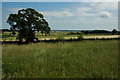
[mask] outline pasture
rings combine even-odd
[[[116,40],[105,40],[107,41],[101,40],[97,40],[92,41],[86,41],[72,42],[68,42],[48,43],[31,43],[27,45],[6,44],[3,44],[2,47],[2,74],[3,78],[118,78],[118,41]]]
[[[119,69],[118,59],[119,55],[118,54],[120,36],[120,32],[116,22],[118,22],[116,14],[118,12],[116,8],[117,8],[116,3],[112,4],[108,3],[106,4],[102,3],[102,7],[102,9],[100,3],[81,3],[75,2],[71,3],[67,2],[63,3],[64,2],[56,2],[51,3],[47,2],[48,3],[42,2],[30,2],[28,3],[24,2],[18,3],[20,2],[2,2],[2,13],[3,18],[1,27],[0,32],[0,40],[1,44],[0,44],[2,51],[2,79],[7,80],[16,78],[17,79],[28,79],[33,78],[31,79],[40,78],[42,79],[47,78],[103,78],[111,78],[115,79],[119,78],[118,67]],[[105,9],[103,7],[107,6]]]
[[[40,32],[36,32],[35,34],[36,36],[39,40],[50,39],[54,39],[57,38],[55,39],[60,38],[66,38],[70,39],[71,38],[75,38],[81,35],[80,32],[81,33],[80,31],[52,31],[51,30],[50,35],[44,36],[46,35],[42,35]],[[18,34],[17,31],[15,35],[10,34],[13,32],[3,32],[5,33],[1,33],[0,35],[2,35],[2,37],[0,39],[1,42],[2,40],[5,41],[15,41]],[[104,39],[104,36],[112,36],[110,37],[113,38],[116,37],[114,38],[118,37],[118,35],[104,34],[89,34],[85,35],[87,34],[82,34],[83,37],[86,38],[96,38],[101,36],[102,39],[102,35]],[[79,33],[77,34],[69,34],[71,33]],[[105,37],[107,38],[109,37]]]

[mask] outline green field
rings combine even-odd
[[[50,34],[52,35],[48,36],[43,35],[39,32],[35,32],[37,33],[35,34],[37,38],[40,38],[38,39],[43,38],[55,38],[68,37],[77,37],[79,35],[65,35],[71,31],[51,31]],[[6,32],[2,33],[2,40],[16,40],[16,37],[18,33],[17,34],[13,36],[14,35],[10,36],[10,33],[12,32]]]
[[[40,39],[43,38],[59,38],[72,37],[76,37],[80,36],[80,34],[76,34],[72,35],[72,34],[71,35],[67,35],[67,33],[71,33],[72,32],[75,33],[79,31],[52,31],[51,30],[50,35],[44,36],[46,35],[43,35],[39,32],[37,32],[35,33],[36,37]],[[11,35],[10,36],[11,32],[5,32],[0,35],[2,35],[1,39],[5,41],[8,40],[16,40],[16,37],[18,33],[16,31],[16,35]],[[106,36],[104,35],[109,36],[107,35],[112,36],[109,34],[91,34],[85,35],[87,34],[81,34],[84,36],[102,36],[102,35]]]
[[[23,45],[7,44],[3,44],[2,47],[2,52],[3,50],[2,57],[2,64],[3,68],[2,69],[3,74],[2,74],[4,78],[9,78],[13,77],[18,78],[118,78],[118,41],[114,40],[104,41],[97,40],[99,41],[89,41],[73,42],[69,42],[49,43],[31,43],[27,45]]]

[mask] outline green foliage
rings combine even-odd
[[[25,39],[27,42],[32,41],[34,41],[35,35],[35,31],[41,31],[41,33],[49,34],[50,28],[47,21],[45,20],[42,14],[38,12],[33,9],[29,8],[25,9],[23,9],[18,11],[18,14],[10,14],[8,18],[7,23],[9,23],[11,27],[10,29],[13,31],[16,31],[17,30],[19,34],[18,35],[19,42],[22,38],[26,38]]]
[[[81,33],[79,36],[78,34],[78,38],[77,36],[78,40],[80,40],[80,41],[84,39]]]
[[[25,45],[13,45],[5,44],[7,45],[2,45],[2,53],[3,51],[2,58],[2,67],[3,65],[2,71],[3,69],[2,73],[3,77],[12,78],[12,77],[17,78],[118,78],[118,41],[114,40],[110,40],[108,41],[92,41],[72,42],[64,42],[62,43],[60,42],[56,44],[57,43],[36,43]]]
[[[112,35],[117,34],[119,32],[115,29],[112,30]]]

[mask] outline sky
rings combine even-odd
[[[2,28],[6,29],[7,28],[9,29],[10,27],[8,23],[6,23],[8,17],[10,13],[16,13],[17,15],[18,10],[22,9],[31,8],[32,8],[39,12],[43,14],[45,18],[48,22],[52,30],[97,30],[107,30],[118,29],[118,3],[116,2],[2,2]]]
[[[119,2],[120,0],[0,0],[3,2]]]

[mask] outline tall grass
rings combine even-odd
[[[118,52],[118,42],[115,40],[111,40],[107,41],[91,41],[73,42],[69,42],[49,43],[33,43],[26,45],[13,45],[9,44],[5,45],[2,46],[3,56],[3,64],[2,62],[3,70],[3,77],[6,78],[117,78],[118,76]]]

